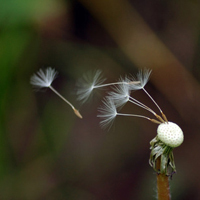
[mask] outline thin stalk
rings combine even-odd
[[[162,115],[163,112],[156,102],[155,101],[151,96],[145,89],[146,88],[142,88],[145,93],[146,93],[156,106],[159,110]]]
[[[156,102],[151,96],[145,89],[144,87],[142,88],[143,90],[148,96],[156,106],[159,110],[164,120],[161,119],[159,115],[157,115],[157,118],[162,121],[164,122],[168,122],[166,115],[165,115],[159,106]]]
[[[117,113],[117,115],[122,116],[135,117],[143,118],[148,120],[154,123],[158,124],[162,123],[154,119],[149,118],[145,116],[133,114]]]
[[[145,118],[143,119],[151,120],[151,119],[145,116],[132,114],[118,113],[116,114],[122,116],[134,117]]]
[[[51,86],[49,86],[50,89],[64,101],[74,110],[74,106],[66,99],[59,93]]]
[[[117,82],[104,84],[93,86],[93,88],[98,88],[110,86],[114,85],[127,84],[127,85],[130,84],[136,83],[134,84],[139,83],[141,82],[139,81],[133,81],[131,82]]]
[[[165,121],[157,114],[151,109],[147,106],[139,101],[130,96],[129,97],[129,102],[130,102],[148,111],[152,113],[160,122],[164,123]]]
[[[157,115],[154,111],[144,104],[130,96],[129,99],[129,101],[138,106],[150,112],[155,116]]]
[[[171,198],[169,184],[169,177],[167,175],[159,173],[157,173],[157,194],[158,200],[170,200]],[[161,158],[160,156],[157,160],[156,165],[157,170],[159,171],[160,170],[160,166]]]
[[[49,86],[50,89],[64,101],[71,107],[76,115],[80,118],[82,118],[82,116],[78,110],[66,99],[59,93],[51,86]]]

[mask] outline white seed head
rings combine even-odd
[[[160,140],[167,145],[174,148],[175,147],[177,147],[181,145],[184,139],[183,131],[181,129],[178,125],[172,122],[167,122],[159,125],[157,129],[157,135]]]

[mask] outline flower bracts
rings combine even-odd
[[[159,140],[157,136],[152,140],[151,139],[150,146],[151,146],[150,149],[151,150],[149,162],[150,166],[158,173],[164,174],[168,176],[172,176],[176,171],[176,170],[173,153],[173,148],[168,146],[160,140]],[[157,166],[157,160],[160,156],[160,166]]]

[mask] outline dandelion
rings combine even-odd
[[[71,107],[76,115],[80,118],[82,118],[82,117],[79,111],[66,99],[51,86],[52,83],[56,77],[58,73],[59,72],[55,71],[56,70],[50,67],[44,70],[44,71],[41,69],[36,73],[32,75],[31,79],[30,77],[30,82],[33,87],[38,88],[45,88],[45,87],[50,89],[63,100]]]
[[[181,145],[184,139],[183,131],[181,129],[177,124],[168,121],[167,118],[159,106],[153,98],[147,91],[145,87],[149,79],[152,70],[145,69],[147,70],[142,70],[137,74],[136,78],[132,77],[125,77],[124,79],[120,78],[118,82],[113,83],[109,83],[103,84],[103,79],[99,79],[99,73],[97,73],[92,85],[89,90],[89,93],[91,93],[93,89],[97,88],[108,87],[110,86],[113,91],[109,92],[107,97],[103,101],[103,105],[97,110],[101,113],[96,116],[101,118],[100,125],[103,128],[110,128],[113,123],[115,118],[118,116],[143,118],[152,122],[159,124],[157,130],[157,134],[155,138],[151,140],[150,145],[151,152],[149,162],[150,166],[157,172],[158,197],[162,196],[168,200],[170,195],[169,193],[168,182],[168,176],[172,176],[176,171],[173,153],[173,149]],[[142,89],[145,93],[156,106],[161,114],[161,116],[159,115],[153,110],[132,96],[131,92]],[[128,102],[140,107],[146,110],[150,113],[154,115],[156,119],[153,119],[146,116],[136,114],[126,113],[121,112],[123,106]],[[85,97],[84,94],[80,94],[84,100]],[[160,193],[161,190],[164,191],[164,195]],[[85,94],[86,96],[89,94]]]
[[[135,78],[131,77],[120,78],[118,82],[110,83],[104,83],[105,79],[102,78],[100,70],[96,72],[91,85],[87,89],[79,91],[79,98],[82,100],[86,99],[93,89],[111,86],[112,91],[108,93],[108,95],[103,101],[103,105],[98,109],[100,113],[98,117],[102,119],[99,125],[103,128],[110,128],[112,125],[116,116],[120,116],[133,117],[143,118],[152,122],[159,124],[157,132],[157,136],[150,142],[151,146],[151,154],[149,163],[156,171],[170,175],[176,171],[172,152],[173,148],[179,146],[183,141],[183,133],[179,126],[173,123],[168,121],[165,115],[159,106],[156,102],[146,90],[145,87],[149,79],[151,72],[151,70],[144,69],[146,70],[140,71]],[[118,110],[128,102],[145,109],[157,118],[155,119],[138,114],[124,113]],[[153,110],[135,98],[131,96],[131,92],[142,89],[145,93],[156,106],[161,114],[161,116],[159,115]],[[161,161],[162,168],[158,170],[155,164],[159,156],[163,155],[162,156],[162,163]],[[171,167],[172,172],[167,173],[168,167]]]

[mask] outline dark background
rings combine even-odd
[[[98,69],[102,70],[108,82],[115,81],[121,76],[128,74],[136,74],[140,68],[149,68],[153,70],[151,78],[146,88],[160,106],[170,121],[177,123],[183,130],[185,138],[184,143],[174,151],[177,172],[170,183],[172,198],[178,200],[199,199],[200,177],[199,169],[200,163],[199,155],[200,147],[200,120],[199,116],[200,106],[200,58],[200,1],[179,1],[111,0],[94,1],[90,0],[71,1],[57,0],[0,0],[0,134],[0,200],[59,200],[63,199],[76,200],[107,200],[156,199],[156,174],[148,164],[149,154],[149,143],[156,135],[157,125],[142,119],[117,117],[113,126],[109,131],[105,131],[100,128],[97,110],[105,93],[101,92],[86,104],[76,101],[76,82],[86,71]],[[31,75],[41,68],[49,66],[54,68],[60,73],[53,85],[61,94],[74,103],[83,116],[82,120],[76,117],[68,105],[63,102],[48,89],[35,93],[29,82]],[[155,107],[143,92],[139,91],[134,93],[134,97],[140,100],[156,111]],[[135,106],[126,104],[125,111],[136,114],[150,115],[146,112]]]

